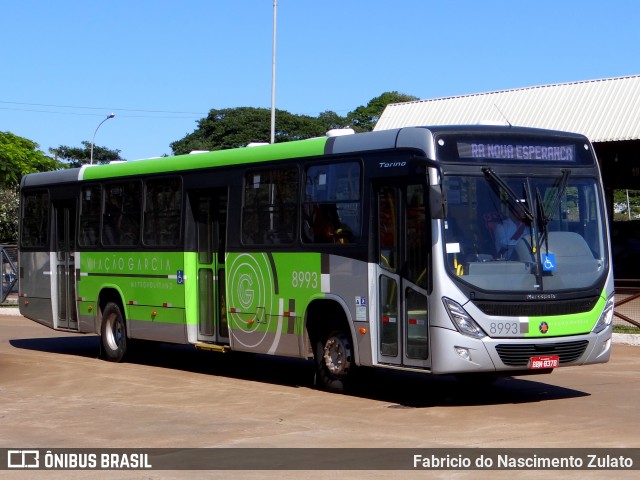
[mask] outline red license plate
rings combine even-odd
[[[539,356],[531,357],[529,363],[529,369],[542,369],[557,368],[559,365],[559,356],[555,355],[550,355],[548,356]]]

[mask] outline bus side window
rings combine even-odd
[[[22,229],[21,247],[43,247],[47,246],[48,238],[49,204],[49,195],[47,191],[23,193],[23,206],[21,231]]]
[[[142,200],[141,195],[141,185],[139,181],[133,181],[106,185],[104,191],[104,198],[102,242],[105,246],[132,246],[139,244],[140,234],[140,216]]]
[[[360,236],[361,216],[360,166],[357,162],[350,162],[326,165],[312,165],[307,168],[305,174],[305,198],[302,207],[303,226],[302,236],[304,243],[325,243],[344,244],[357,242]]]
[[[397,230],[398,228],[396,216],[396,204],[395,191],[389,187],[383,187],[378,194],[378,226],[379,238],[378,238],[380,254],[380,265],[385,268],[392,271],[396,271],[397,249]]]
[[[81,192],[80,211],[80,224],[79,245],[85,247],[90,247],[97,246],[99,236],[101,199],[101,187],[98,185],[84,187]]]
[[[182,200],[182,186],[179,178],[163,178],[159,179],[146,181],[146,185],[143,236],[143,242],[145,246],[177,246],[180,236],[180,223]]]
[[[427,227],[424,189],[422,185],[409,185],[407,188],[407,204],[405,224],[407,231],[406,237],[408,242],[407,247],[407,278],[422,288],[427,288],[427,268],[426,254],[428,247],[426,232]]]
[[[242,243],[253,245],[270,244],[291,244],[295,238],[296,224],[296,217],[295,212],[298,199],[298,170],[294,167],[284,167],[278,169],[254,171],[247,172],[245,176],[245,184],[242,214]]]

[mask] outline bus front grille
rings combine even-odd
[[[505,365],[517,367],[527,367],[530,357],[545,355],[559,355],[559,364],[565,364],[573,362],[580,358],[586,349],[588,342],[587,340],[569,342],[537,344],[500,344],[496,346],[496,350]]]
[[[555,301],[533,302],[522,301],[514,302],[501,302],[481,300],[472,301],[484,314],[496,316],[539,316],[562,315],[589,312],[594,308],[600,297],[596,296],[587,298]]]

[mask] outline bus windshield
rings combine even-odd
[[[447,217],[443,223],[446,263],[449,274],[473,287],[484,291],[541,292],[559,291],[592,287],[606,273],[607,249],[605,240],[603,203],[600,197],[598,180],[594,178],[571,176],[569,170],[563,170],[560,175],[546,176],[499,175],[486,167],[481,175],[447,175],[444,182],[449,207]]]

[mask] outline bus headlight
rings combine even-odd
[[[449,316],[460,333],[476,338],[482,338],[486,335],[480,327],[457,302],[443,296],[442,300]]]
[[[607,302],[600,317],[595,325],[592,330],[595,333],[599,333],[606,329],[612,323],[614,314],[614,301],[612,296]]]

